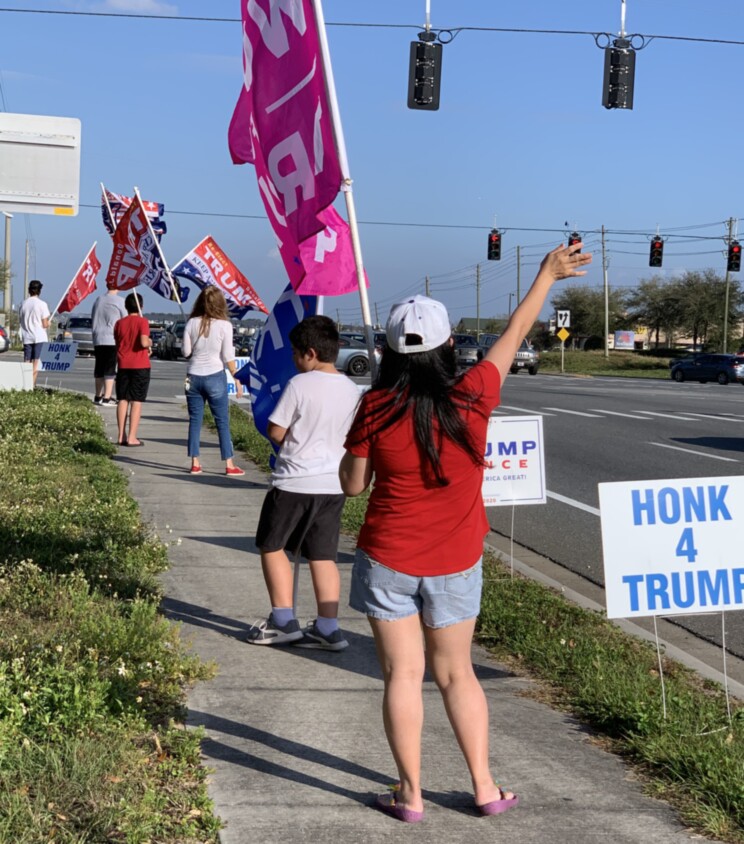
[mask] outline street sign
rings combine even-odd
[[[0,118],[0,210],[12,213],[49,214],[60,216],[75,216],[78,212],[80,176],[81,136],[81,123],[79,119],[36,115],[1,113]]]
[[[565,328],[561,328],[556,335],[564,344],[566,340],[570,337],[570,333]]]
[[[556,310],[556,323],[558,328],[571,328],[571,322],[570,317],[571,313],[570,310],[565,309],[563,310]]]

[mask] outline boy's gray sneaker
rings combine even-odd
[[[250,629],[245,640],[250,644],[263,645],[273,645],[294,643],[303,638],[303,633],[297,620],[293,619],[282,627],[274,622],[272,613],[268,618],[261,622],[256,622]]]
[[[345,649],[349,644],[343,635],[340,629],[337,629],[327,636],[323,635],[317,628],[315,621],[310,621],[306,626],[301,640],[294,643],[296,647],[312,649],[318,649],[334,651],[339,651]]]

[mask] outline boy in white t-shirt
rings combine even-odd
[[[269,618],[251,628],[246,641],[257,645],[295,644],[300,647],[339,651],[349,646],[338,626],[340,579],[336,564],[341,514],[345,499],[341,489],[338,472],[345,441],[359,398],[358,387],[334,367],[339,345],[338,331],[330,317],[310,316],[294,327],[289,334],[295,364],[300,374],[290,380],[269,419],[268,435],[280,448],[271,478],[272,487],[264,500],[255,541],[261,552],[262,567],[272,607]],[[308,559],[317,603],[317,617],[302,630],[293,612],[293,571],[288,555],[298,551]]]
[[[44,284],[38,280],[32,280],[28,286],[28,297],[24,300],[19,309],[19,319],[21,339],[23,344],[24,362],[33,363],[33,385],[36,385],[41,353],[41,345],[48,341],[47,330],[49,326],[51,315],[47,303],[40,299],[40,294]]]

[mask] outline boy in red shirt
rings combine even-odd
[[[148,320],[141,315],[143,300],[139,294],[131,293],[126,297],[125,306],[128,315],[115,323],[114,330],[117,353],[117,364],[116,387],[117,401],[118,445],[132,447],[142,446],[143,442],[136,437],[141,416],[142,404],[147,398],[150,379],[150,356],[152,344]],[[127,434],[127,418],[129,414],[129,430]]]

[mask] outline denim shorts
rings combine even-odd
[[[430,628],[443,628],[475,617],[479,614],[482,586],[482,559],[466,570],[452,574],[436,576],[418,576],[403,574],[387,567],[370,558],[363,550],[357,549],[353,570],[349,603],[351,607],[373,618],[384,620],[398,620],[414,614],[420,614],[425,625]]]

